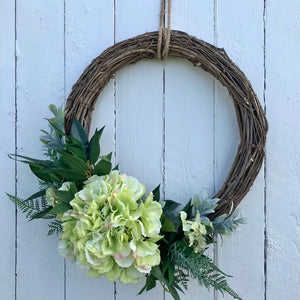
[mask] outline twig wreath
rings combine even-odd
[[[137,282],[146,275],[145,287],[139,292],[147,291],[155,287],[157,280],[176,300],[180,299],[178,292],[188,288],[187,284],[190,278],[196,278],[200,284],[208,288],[212,287],[237,299],[242,299],[227,285],[226,276],[204,253],[208,245],[214,243],[218,235],[228,235],[245,219],[238,217],[237,207],[252,185],[262,165],[268,125],[264,112],[250,83],[244,74],[230,59],[224,50],[182,32],[170,30],[170,0],[168,10],[168,28],[163,28],[164,1],[162,1],[160,32],[146,33],[116,44],[106,50],[87,67],[74,86],[67,100],[65,111],[52,105],[50,109],[55,116],[48,120],[50,131],[42,131],[44,135],[41,139],[45,147],[48,160],[39,160],[15,154],[14,159],[19,158],[30,166],[31,171],[39,178],[41,187],[38,192],[23,200],[8,194],[9,197],[30,220],[38,218],[51,219],[49,234],[56,233],[60,236],[58,251],[65,257],[77,263],[79,267],[86,269],[88,276],[99,277],[104,274],[111,281],[118,279],[124,283]],[[89,140],[88,135],[91,118],[91,114],[100,93],[115,73],[126,65],[135,63],[143,59],[165,59],[168,55],[189,60],[192,64],[211,74],[226,87],[234,103],[240,136],[240,143],[231,169],[220,191],[211,200],[204,192],[202,197],[195,195],[184,207],[179,209],[180,204],[170,200],[160,200],[159,185],[145,198],[145,186],[135,178],[120,173],[117,166],[112,169],[111,154],[100,156],[100,138],[104,128],[97,130]]]

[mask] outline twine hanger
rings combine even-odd
[[[170,27],[171,19],[171,0],[161,0],[160,21],[160,25],[158,38],[157,51],[157,55],[158,59],[163,60],[168,57],[170,41],[171,33]],[[167,16],[168,14],[167,23],[167,29],[165,26],[165,10],[167,4]]]

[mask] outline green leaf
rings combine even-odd
[[[74,196],[78,191],[78,190],[76,185],[73,181],[70,186],[69,193],[70,193]]]
[[[148,291],[152,289],[156,286],[156,278],[154,276],[150,275],[149,274],[146,278],[146,281],[144,287],[139,291],[138,295],[142,294],[145,290]]]
[[[187,213],[187,218],[190,219],[192,218],[192,211],[193,205],[191,203],[191,199],[190,199],[187,204],[186,204],[182,210],[183,211]]]
[[[69,204],[70,201],[74,199],[74,195],[72,195],[69,191],[65,191],[57,190],[56,193],[59,198],[60,198],[61,202],[63,202],[67,204]]]
[[[162,228],[160,229],[164,232],[176,232],[176,230],[173,222],[169,220],[167,216],[164,213],[161,218]]]
[[[28,160],[26,161],[22,160],[18,160],[19,161],[28,164],[33,164],[45,167],[53,167],[53,162],[49,160],[42,160],[36,159],[21,155],[10,154],[7,156],[11,159],[16,160],[18,159],[16,158],[22,158]]]
[[[110,173],[112,167],[111,158],[112,152],[105,157],[102,158],[96,165],[93,171],[93,175],[97,175],[99,176],[106,175]]]
[[[70,201],[74,199],[75,195],[77,192],[77,188],[74,182],[72,182],[68,191],[61,190],[57,190],[56,193],[58,197],[59,197],[62,202],[69,204]]]
[[[152,289],[156,286],[156,278],[150,275],[151,276],[147,276],[146,283],[146,291],[148,291]]]
[[[74,138],[78,140],[82,145],[88,157],[88,138],[87,134],[85,130],[80,123],[75,117],[74,119],[71,128],[70,135]]]
[[[180,298],[177,291],[172,285],[168,285],[168,290],[169,288],[170,293],[174,299],[175,300],[180,300]]]
[[[90,164],[92,164],[96,163],[99,157],[100,153],[100,139],[104,128],[103,126],[100,130],[96,130],[95,133],[91,139],[91,140],[89,144],[89,158]]]
[[[61,177],[65,181],[72,181],[76,182],[78,181],[82,181],[86,179],[86,175],[81,173],[76,172],[76,171],[64,168],[58,168],[56,169],[52,169],[54,173]]]
[[[173,264],[170,264],[168,270],[169,284],[172,285],[174,281],[174,275],[175,271],[174,266]]]
[[[65,144],[65,148],[70,152],[74,154],[75,156],[79,158],[86,163],[87,162],[87,158],[83,148],[77,145],[67,144]]]
[[[49,173],[49,169],[45,169],[44,167],[39,167],[41,166],[37,165],[30,164],[29,166],[32,172],[40,179],[46,182],[53,182],[53,178],[51,177]]]
[[[118,164],[111,170],[113,171],[117,170],[118,172],[119,168],[119,164]]]
[[[67,204],[62,202],[63,203],[60,203],[53,207],[49,212],[49,214],[53,214],[55,215],[62,214],[69,210],[71,207],[71,206]]]
[[[165,204],[163,208],[163,210],[165,214],[174,213],[174,212],[179,205],[180,207],[180,203],[178,203],[172,200],[165,200],[164,203]]]
[[[162,265],[162,273],[164,274],[168,268],[170,263],[167,257],[163,260]]]
[[[155,201],[159,202],[160,200],[160,184],[152,191],[153,195],[153,201]]]
[[[80,173],[85,174],[89,169],[88,165],[86,163],[76,156],[68,153],[64,151],[58,151],[62,157],[63,160],[66,165],[71,169],[77,171],[77,173]]]
[[[166,281],[162,272],[159,266],[154,266],[153,268],[152,266],[151,272],[150,274],[154,276],[156,278],[162,283],[165,283]]]
[[[82,143],[75,138],[71,136],[67,136],[66,139],[69,144],[72,144],[79,147],[83,149],[83,147]]]
[[[25,201],[29,201],[36,198],[44,196],[46,192],[46,189],[44,189],[42,190],[37,192],[31,195],[31,196],[24,200]]]

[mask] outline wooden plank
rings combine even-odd
[[[47,125],[43,118],[49,117],[48,105],[52,103],[58,105],[63,102],[64,77],[63,24],[63,2],[58,0],[42,1],[31,0],[26,2],[17,1],[17,39],[18,53],[17,76],[17,109],[18,113],[17,126],[18,153],[34,157],[41,157],[43,152],[39,139],[40,133],[39,128],[46,129]],[[18,217],[18,232],[17,299],[63,299],[64,293],[64,269],[63,260],[57,252],[58,239],[55,237],[47,238],[48,226],[44,219],[27,223],[23,215]],[[38,190],[38,182],[25,164],[18,164],[18,195],[24,197],[28,196]]]
[[[15,287],[15,258],[14,254],[15,242],[15,209],[13,204],[4,196],[5,191],[14,195],[15,189],[15,165],[14,161],[7,158],[7,153],[14,153],[15,149],[15,59],[14,55],[15,33],[15,12],[14,3],[6,1],[5,3],[2,3],[0,13],[0,28],[1,32],[0,37],[0,110],[2,113],[0,120],[0,133],[1,137],[0,152],[1,179],[0,192],[2,199],[0,203],[0,210],[3,212],[0,221],[0,239],[2,242],[0,264],[0,282],[1,298],[10,300],[14,299]]]
[[[263,167],[251,190],[240,205],[243,216],[248,218],[248,225],[242,225],[232,237],[224,239],[223,244],[220,240],[217,252],[217,258],[218,266],[226,273],[235,277],[227,280],[243,299],[263,299],[264,295],[264,182]],[[235,1],[218,2],[217,12],[216,41],[218,46],[224,48],[233,61],[245,72],[259,98],[263,102],[264,71],[263,62],[264,55],[263,50],[263,1],[256,0],[243,2],[243,6],[238,5]],[[236,118],[232,102],[225,89],[218,82],[216,86],[215,119],[215,155],[216,163],[215,167],[216,185],[217,190],[221,187],[229,171],[234,158],[239,140]],[[223,299],[222,295],[218,294],[216,299]],[[226,295],[224,299],[233,299]]]
[[[162,85],[163,71],[163,67],[161,63],[157,61],[142,61],[133,66],[128,66],[119,71],[116,78],[116,148],[117,160],[120,164],[120,168],[121,172],[136,177],[145,184],[147,194],[161,182],[162,174],[162,95],[163,88]],[[158,30],[160,1],[135,1],[116,1],[116,18],[115,20],[116,42],[149,31],[153,31]],[[117,282],[117,299],[135,299],[138,292],[144,285],[145,279],[141,283],[133,285],[127,285]],[[155,289],[138,297],[140,300],[150,298],[163,299],[163,292],[159,285]],[[131,12],[135,12],[134,18]]]
[[[191,63],[177,59],[169,58],[165,67],[165,193],[166,199],[171,199],[185,204],[195,193],[200,194],[205,190],[211,195],[213,191],[213,111],[214,83],[212,76],[194,67]],[[171,28],[185,31],[209,42],[213,43],[213,1],[201,2],[201,9],[198,1],[192,1],[173,1]],[[181,295],[181,299],[214,299],[213,291],[208,291],[204,288],[199,286],[196,280],[192,280],[185,295]],[[172,299],[170,295],[166,295],[166,299]],[[206,254],[212,255],[212,250]]]
[[[83,71],[94,58],[101,54],[102,51],[113,44],[114,38],[114,0],[104,1],[93,0],[88,2],[82,0],[72,1],[66,0],[66,21],[65,26],[66,34],[65,38],[66,48],[65,52],[66,56],[66,95],[68,95],[72,86],[77,80]],[[90,300],[102,298],[112,299],[114,294],[114,288],[113,283],[109,282],[105,277],[101,278],[88,278],[84,270],[79,269],[76,265],[67,260],[66,275],[66,298],[70,300],[84,299],[88,294]],[[111,81],[100,96],[94,111],[91,126],[91,133],[105,125],[106,127],[101,140],[101,156],[109,152],[114,150],[114,85]]]
[[[267,114],[270,128],[268,136],[266,163],[266,177],[267,228],[267,280],[266,299],[300,299],[299,281],[300,261],[300,204],[299,200],[300,196],[300,124],[299,120],[300,104],[300,75],[299,64],[300,42],[300,1],[284,1],[284,6],[277,3],[266,1],[266,98]]]

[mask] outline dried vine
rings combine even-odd
[[[239,128],[240,142],[237,153],[229,173],[221,189],[216,195],[220,200],[214,216],[229,212],[232,202],[235,209],[251,187],[262,165],[268,125],[264,112],[254,91],[249,81],[245,75],[230,59],[224,50],[198,39],[183,32],[172,30],[170,39],[168,55],[189,60],[193,65],[207,71],[226,87],[234,103]],[[157,59],[158,32],[149,32],[116,44],[106,50],[87,67],[74,86],[68,98],[66,106],[65,128],[68,133],[73,120],[75,116],[88,132],[90,124],[92,111],[100,93],[117,71],[129,64],[133,64],[142,59]]]

